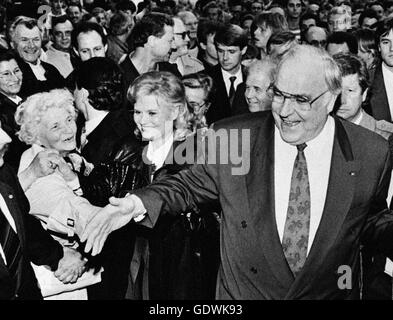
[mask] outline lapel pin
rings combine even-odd
[[[13,195],[11,194],[10,193],[8,197],[10,198],[8,199],[13,199]]]
[[[350,173],[351,176],[356,176],[356,172],[352,171]]]

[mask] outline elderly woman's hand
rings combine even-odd
[[[75,250],[71,248],[63,247],[64,252],[64,256],[59,262],[58,268],[54,274],[61,282],[65,283],[75,283],[77,280],[83,273],[85,269],[86,260],[82,258],[81,254]]]
[[[34,181],[41,177],[43,177],[52,174],[56,169],[61,158],[57,151],[49,149],[39,152],[28,167],[18,175],[20,183],[24,191],[28,189]]]
[[[72,181],[77,178],[77,174],[73,171],[71,165],[66,162],[63,158],[60,158],[56,164],[56,170],[62,175],[64,179],[68,182]]]

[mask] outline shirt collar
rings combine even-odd
[[[222,71],[223,78],[225,82],[229,81],[230,77],[235,76],[237,81],[240,80],[242,80],[242,69],[241,66],[236,74],[231,74],[223,69],[221,67],[221,73]]]
[[[169,153],[174,141],[173,135],[169,135],[171,136],[165,141],[163,145],[158,148],[159,149],[153,150],[153,149],[151,141],[149,143],[147,149],[146,155],[147,159],[151,161],[155,166],[156,170],[162,167]]]
[[[108,111],[97,111],[97,115],[94,118],[89,120],[85,122],[85,133],[87,137],[102,121],[107,115],[108,113]]]
[[[327,120],[322,130],[315,138],[311,140],[306,142],[307,146],[305,153],[319,154],[323,154],[325,147],[328,142],[334,138],[335,124],[334,120],[332,116],[328,116]],[[287,143],[282,139],[277,126],[275,126],[275,138],[277,142],[283,147],[285,146],[286,149],[296,150],[295,148],[291,149],[293,146]]]

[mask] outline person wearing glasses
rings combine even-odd
[[[172,50],[170,58],[170,62],[177,65],[177,67],[182,76],[198,72],[205,70],[204,69],[203,63],[189,54],[188,51],[190,40],[189,36],[190,32],[186,30],[185,26],[183,22],[180,18],[173,18],[174,24],[173,31],[174,29],[174,42],[176,49]]]
[[[4,161],[16,170],[17,170],[22,153],[28,148],[27,145],[19,140],[16,133],[19,130],[14,118],[15,111],[19,103],[21,103],[22,99],[19,95],[23,79],[23,74],[17,62],[16,57],[11,50],[0,51],[0,119],[2,128],[12,140],[8,146],[8,151],[4,157]]]
[[[205,162],[156,182],[140,190],[133,190],[125,198],[111,198],[111,204],[121,209],[122,216],[97,214],[89,223],[82,238],[87,240],[85,251],[99,252],[103,241],[111,231],[134,219],[144,226],[154,228],[160,218],[171,216],[195,206],[220,203],[222,209],[220,235],[221,261],[217,282],[216,299],[359,299],[359,252],[361,244],[367,244],[392,257],[393,216],[385,204],[391,169],[389,148],[386,140],[370,131],[329,115],[341,90],[341,72],[336,62],[325,52],[311,46],[299,45],[290,50],[280,61],[272,88],[273,92],[272,112],[254,113],[218,122],[213,127],[217,135],[210,149],[205,154]],[[237,171],[239,164],[225,156],[230,148],[238,147],[241,130],[247,129],[248,138],[241,145],[250,151],[242,160],[250,159],[250,166]],[[237,136],[232,140],[217,139],[225,134]]]
[[[73,26],[71,21],[66,15],[58,17],[53,17],[52,22],[52,27],[51,31],[53,43],[49,47],[47,51],[47,60],[45,61],[56,67],[60,73],[64,78],[67,78],[74,68],[71,62],[70,50],[71,48],[71,35],[73,30]]]

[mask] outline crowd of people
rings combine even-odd
[[[14,1],[2,0],[0,8],[0,299],[129,300],[392,299],[393,255],[393,214],[389,208],[393,194],[391,178],[393,147],[393,0],[56,0]]]

